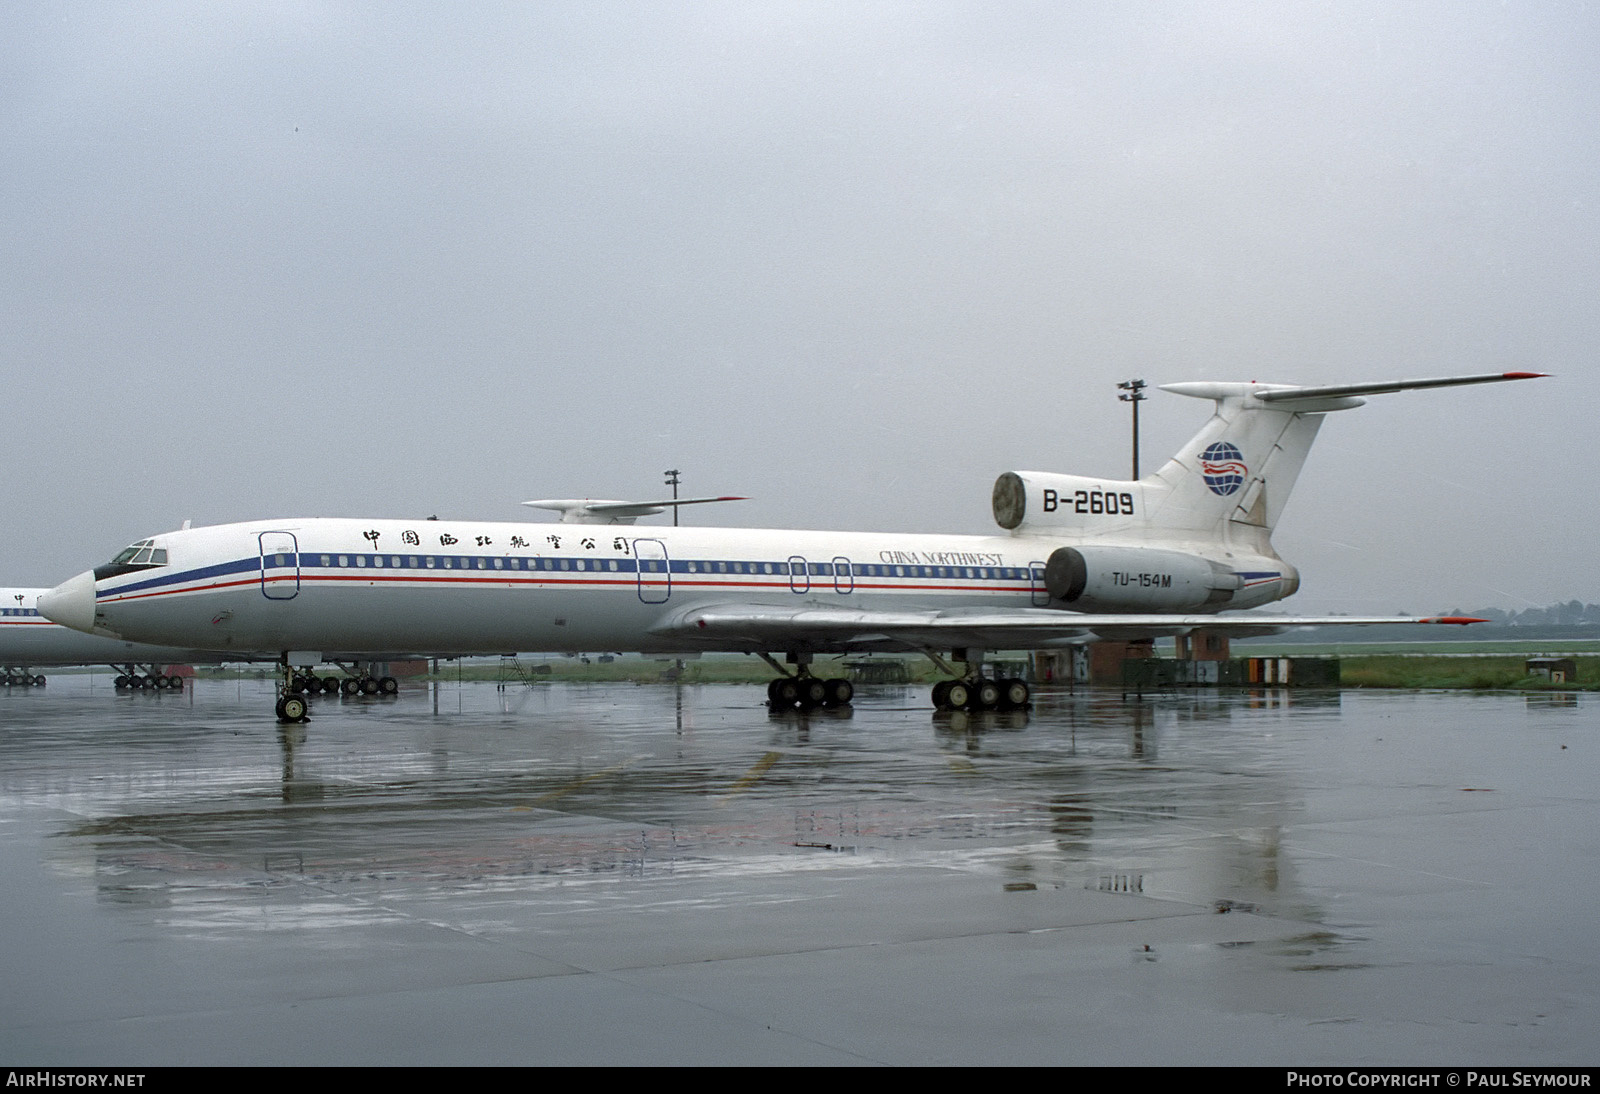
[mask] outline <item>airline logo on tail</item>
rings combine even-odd
[[[1225,442],[1216,442],[1207,447],[1201,455],[1202,474],[1206,484],[1213,493],[1224,496],[1231,495],[1239,490],[1248,474],[1248,470],[1240,451],[1235,445]]]

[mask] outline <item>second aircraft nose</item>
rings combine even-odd
[[[43,616],[51,621],[83,632],[105,634],[103,630],[96,633],[95,624],[96,597],[95,592],[95,579],[92,571],[86,571],[40,595],[37,603],[38,609]]]

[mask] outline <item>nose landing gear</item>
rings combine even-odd
[[[279,666],[280,680],[278,685],[275,713],[281,723],[296,723],[309,721],[308,704],[302,693],[306,686],[310,668],[306,666],[297,667],[289,663],[288,655],[284,655]]]

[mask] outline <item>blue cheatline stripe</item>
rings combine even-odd
[[[641,564],[645,575],[668,573],[702,579],[769,578],[780,581],[799,575],[787,561],[673,559],[667,560],[608,559],[579,556],[492,556],[333,552],[282,552],[267,555],[266,572],[300,567],[309,572],[334,570],[341,576],[356,571],[378,574],[394,571],[404,574],[424,573],[433,577],[451,574],[506,577],[529,574],[581,579],[639,573]],[[910,564],[806,562],[804,574],[821,577],[839,576],[853,579],[926,580],[954,582],[1017,582],[1030,580],[1027,567],[981,567]],[[98,592],[102,596],[120,596],[235,575],[262,572],[261,556],[249,556],[224,563],[152,576]],[[1241,578],[1278,577],[1278,573],[1240,574]]]
[[[260,561],[258,556],[146,579],[100,592],[120,594],[244,572],[260,570]]]

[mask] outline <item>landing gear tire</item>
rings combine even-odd
[[[968,710],[972,705],[973,696],[971,686],[964,681],[956,680],[946,682],[944,688],[944,702],[936,704],[942,709],[951,710]]]
[[[797,681],[799,694],[798,699],[798,704],[801,709],[809,710],[822,706],[827,701],[828,690],[825,682],[813,677],[805,677]]]
[[[830,707],[846,706],[851,704],[853,697],[853,686],[849,680],[841,678],[826,681],[826,695],[825,704]]]
[[[280,721],[291,723],[301,722],[307,720],[307,703],[303,697],[292,694],[277,700],[275,711]]]
[[[326,694],[335,695],[339,693],[340,689],[340,679],[331,675],[322,679],[321,683],[322,689]]]
[[[1003,709],[1018,709],[1027,707],[1031,701],[1031,690],[1025,681],[1019,678],[1012,678],[1000,682],[1000,704]]]
[[[378,689],[381,694],[385,696],[392,696],[398,693],[398,682],[394,677],[386,676],[378,680]]]
[[[368,696],[376,695],[379,691],[379,686],[378,681],[369,677],[360,681],[359,686],[362,694]]]
[[[361,682],[354,678],[347,678],[342,681],[340,686],[343,696],[355,696],[361,689]]]
[[[992,680],[979,680],[972,686],[971,697],[972,708],[979,710],[992,710],[1000,705],[1002,692],[1000,686]]]
[[[792,709],[799,703],[801,691],[798,679],[787,677],[782,677],[771,682],[769,686],[769,705],[776,709]]]

